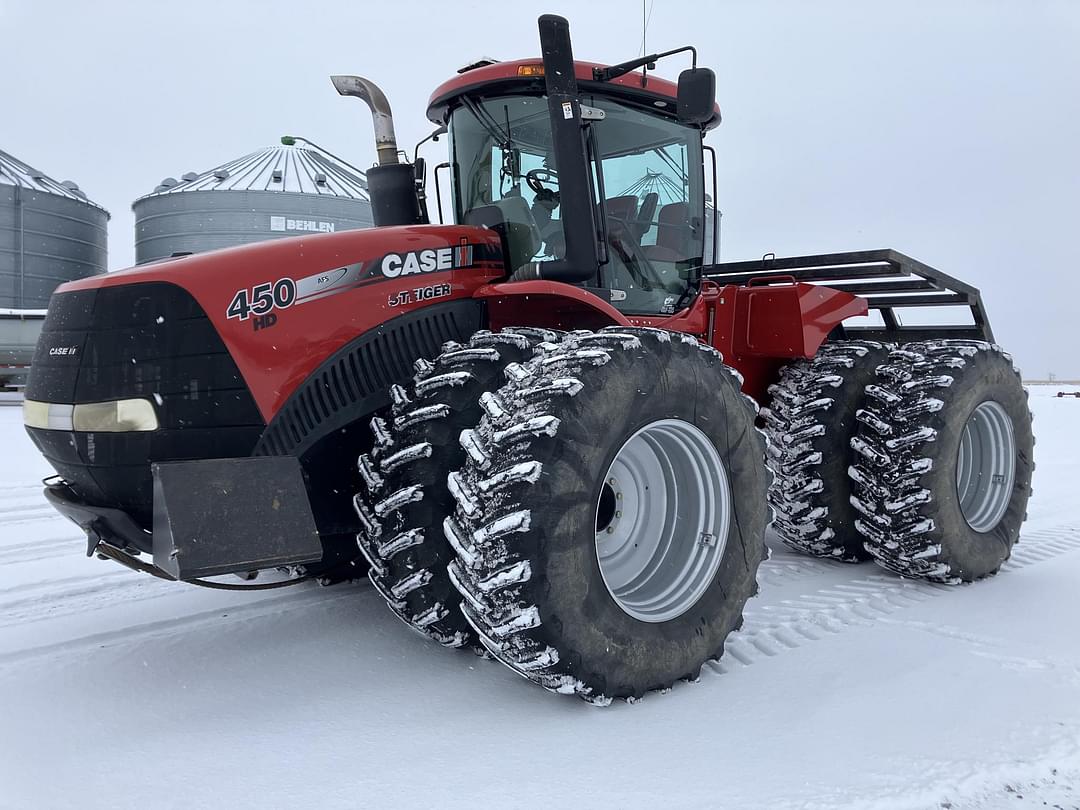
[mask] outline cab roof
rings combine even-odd
[[[427,116],[435,124],[446,124],[449,110],[457,99],[466,94],[497,95],[512,93],[543,93],[545,89],[542,58],[533,58],[487,64],[477,67],[466,69],[437,87],[429,99]],[[649,75],[645,87],[642,87],[642,73],[635,71],[605,82],[594,81],[593,68],[605,68],[604,64],[575,60],[575,73],[580,91],[617,98],[651,108],[656,112],[676,115],[677,86],[675,82]],[[714,104],[714,116],[703,126],[711,130],[721,122],[720,107]]]

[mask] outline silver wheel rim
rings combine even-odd
[[[986,401],[979,405],[970,416],[964,428],[958,452],[957,471],[957,490],[962,513],[969,526],[977,532],[985,533],[997,526],[1007,510],[1015,480],[1015,441],[1012,421],[1003,407],[995,401]]]
[[[700,599],[715,576],[723,556],[731,521],[732,497],[725,467],[711,440],[694,425],[678,419],[660,419],[641,428],[622,445],[609,468],[597,502],[596,519],[596,545],[600,570],[609,593],[625,614],[650,624],[668,621],[685,613]]]

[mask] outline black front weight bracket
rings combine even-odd
[[[323,552],[308,499],[299,460],[292,456],[200,460],[152,464],[153,480],[153,557],[155,566],[180,581],[231,573],[243,573],[263,569],[320,561]]]

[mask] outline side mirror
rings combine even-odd
[[[715,96],[715,73],[709,68],[691,68],[680,73],[677,88],[677,115],[680,122],[701,125],[709,121],[714,116]]]

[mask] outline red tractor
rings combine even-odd
[[[427,114],[450,143],[449,177],[455,225],[429,224],[421,163],[400,162],[389,106],[376,85],[356,77],[333,77],[339,92],[366,100],[374,116],[379,162],[367,175],[377,228],[301,237],[181,257],[63,285],[53,297],[26,393],[26,429],[59,474],[46,482],[46,498],[88,533],[89,551],[161,577],[220,587],[272,587],[312,578],[329,582],[366,573],[389,607],[410,626],[446,646],[480,648],[544,688],[602,703],[668,687],[720,655],[753,593],[770,522],[782,542],[811,555],[848,562],[872,559],[903,576],[963,583],[996,573],[1017,540],[1030,492],[1033,441],[1026,395],[1009,357],[994,342],[977,290],[892,250],[709,264],[706,190],[716,191],[702,139],[720,120],[713,74],[680,49],[609,66],[573,61],[567,21],[544,15],[539,22],[542,59],[474,63],[435,90]],[[935,307],[969,312],[966,325],[901,325],[899,313]],[[682,51],[696,62],[673,83],[648,75],[657,60]],[[269,568],[293,573],[291,580],[245,585],[204,579],[231,572],[249,579]]]

